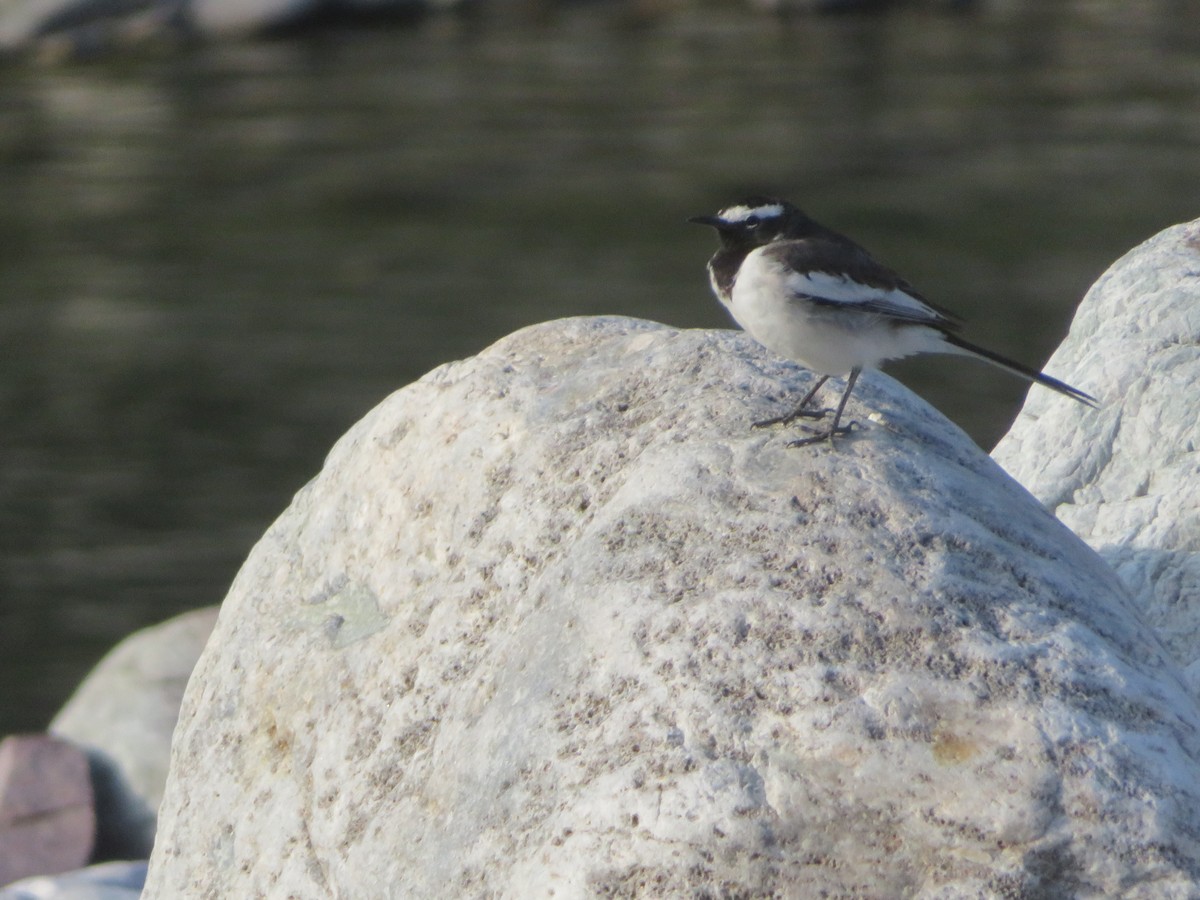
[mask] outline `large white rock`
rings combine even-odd
[[[1114,263],[1086,295],[1066,340],[1047,366],[1103,399],[1100,410],[1063,417],[1055,404],[1035,390],[1011,430],[995,449],[993,456],[1114,567],[1187,675],[1193,690],[1200,696],[1200,219],[1161,232]]]
[[[466,361],[445,366],[386,400],[337,443],[321,472],[259,542],[234,583],[186,693],[145,898],[232,897],[983,897],[1194,897],[1200,889],[1200,713],[1110,569],[952,425],[885,375],[867,376],[849,411],[863,427],[836,447],[786,448],[786,433],[750,431],[749,422],[788,406],[811,380],[806,372],[770,358],[741,333],[684,331],[623,319],[575,319],[525,329]]]

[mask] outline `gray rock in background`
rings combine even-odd
[[[0,8],[0,50],[15,50],[28,45],[35,39],[43,22],[48,21],[63,8],[63,0],[7,0]]]
[[[175,41],[186,38],[207,38],[261,35],[288,29],[325,28],[341,23],[368,24],[389,21],[406,21],[462,5],[463,0],[3,0],[0,4],[0,51],[16,52],[35,47],[51,58],[89,55],[153,39]]]
[[[155,37],[183,33],[185,0],[5,0],[0,5],[0,51],[13,52],[37,47],[49,56],[68,56],[93,53]]]
[[[1066,341],[1047,364],[1049,369],[1102,398],[1103,406],[1095,412],[1063,416],[1059,405],[1035,391],[992,456],[1114,567],[1185,673],[1194,693],[1200,697],[1200,219],[1165,230],[1121,258],[1096,282],[1082,303]]]
[[[96,859],[147,857],[154,842],[157,809],[162,798],[169,761],[169,747],[185,685],[217,618],[216,607],[190,612],[132,634],[107,654],[79,687],[49,727],[51,732],[82,745],[88,752],[96,798],[98,826]]]
[[[0,741],[0,885],[29,875],[62,872],[84,864],[92,851],[96,829],[87,759],[82,751],[70,743],[47,735],[32,734],[10,736]]]
[[[519,332],[469,360],[443,367],[386,400],[337,443],[321,471],[259,542],[236,579],[185,696],[145,897],[192,897],[198,884],[215,896],[494,897],[897,896],[1192,897],[1200,890],[1200,711],[1111,570],[943,417],[884,375],[867,376],[849,411],[861,429],[835,447],[786,448],[787,432],[750,431],[749,423],[790,405],[810,381],[806,372],[768,357],[743,334],[673,330],[627,319],[560,320]]]

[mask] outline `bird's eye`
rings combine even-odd
[[[744,221],[745,226],[752,229],[758,227],[761,223],[760,217],[753,215],[746,218]]]

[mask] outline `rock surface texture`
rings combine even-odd
[[[96,858],[147,858],[154,843],[157,811],[166,782],[171,736],[176,723],[185,686],[216,620],[216,608],[193,611],[134,633],[111,650],[82,683],[51,724],[51,731],[86,748],[96,800],[97,832]]]
[[[253,551],[233,585],[185,695],[145,898],[330,897],[1190,897],[1200,891],[1200,712],[1111,569],[945,419],[884,375],[867,376],[848,411],[861,428],[835,447],[786,448],[787,431],[750,431],[749,423],[787,407],[811,381],[809,373],[769,357],[741,333],[682,331],[625,319],[572,319],[529,328],[394,394],[350,430]]]
[[[1078,378],[1082,386],[1102,399],[1103,407],[1091,415],[1062,417],[1056,405],[1034,392],[1011,430],[992,455],[1117,570],[1149,623],[1156,629],[1185,673],[1195,696],[1200,696],[1200,220],[1166,229],[1116,262],[1096,283],[1083,301],[1067,339],[1048,365],[1051,371]]]

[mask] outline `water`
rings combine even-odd
[[[653,13],[653,5],[579,6],[546,17],[518,7],[473,21],[436,20],[418,28],[132,54],[89,64],[0,68],[0,730],[41,728],[99,656],[129,630],[220,599],[253,542],[317,468],[334,439],[383,397],[442,362],[471,354],[518,327],[558,316],[615,312],[693,327],[725,327],[702,273],[713,236],[682,221],[758,188],[786,194],[903,270],[925,293],[969,319],[968,337],[1035,364],[1056,346],[1082,293],[1113,259],[1160,228],[1199,215],[1196,157],[1200,133],[1200,15],[1193,4],[1060,3],[1048,11],[1033,1],[970,17],[914,12],[880,18],[776,19],[727,5]],[[969,361],[938,359],[893,370],[988,446],[1006,429],[1024,388]]]

